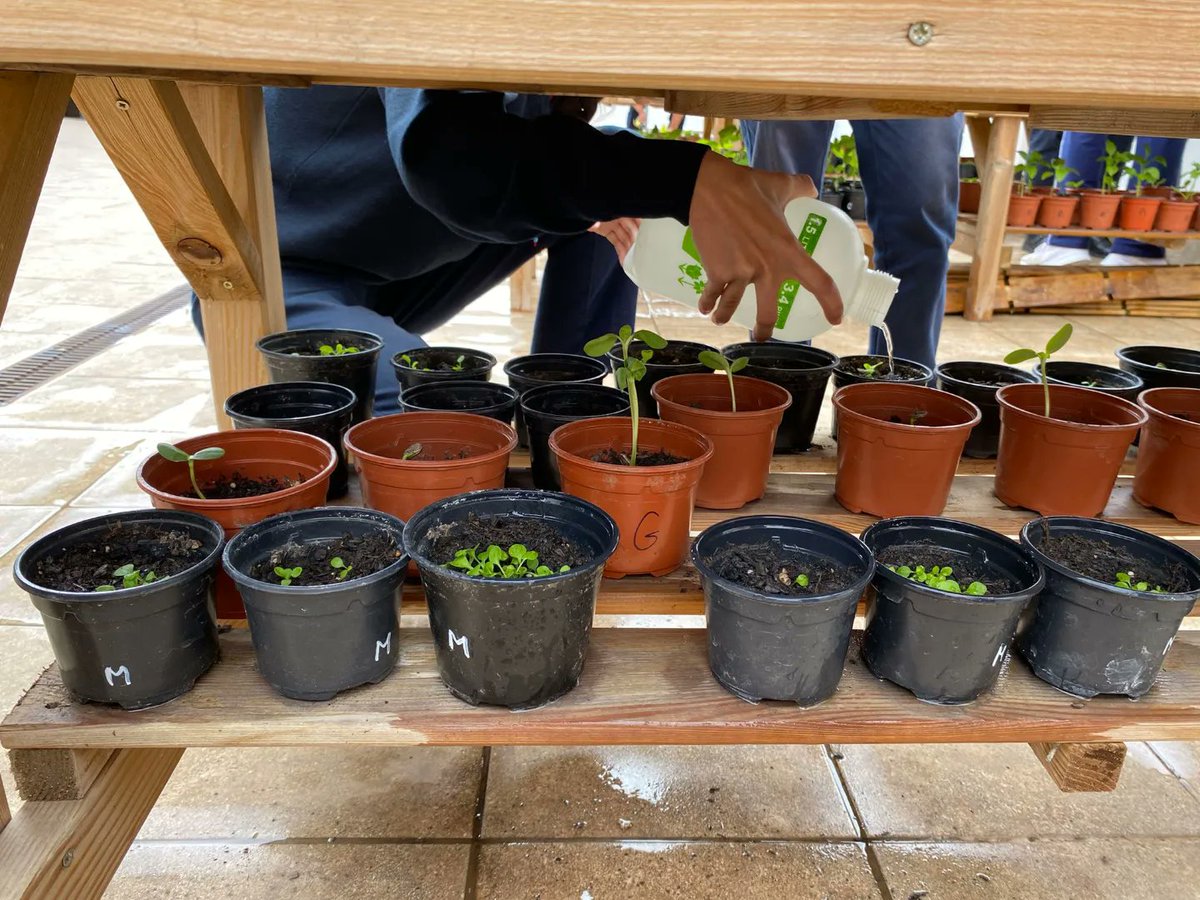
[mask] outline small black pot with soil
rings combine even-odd
[[[264,336],[256,344],[266,363],[272,382],[318,382],[341,385],[353,391],[356,398],[353,419],[355,423],[371,418],[374,406],[376,367],[383,342],[377,335],[364,331],[329,329],[297,329]]]
[[[517,401],[517,391],[506,385],[480,381],[462,381],[424,384],[402,391],[400,396],[402,411],[407,412],[432,412],[441,411],[466,412],[492,418],[507,424],[512,423]]]
[[[337,454],[337,466],[330,478],[328,499],[338,499],[346,494],[348,486],[348,470],[342,438],[352,423],[356,400],[353,391],[341,385],[312,382],[281,382],[249,388],[232,395],[225,401],[224,410],[237,428],[276,428],[310,434],[325,440],[333,446]]]
[[[289,698],[312,701],[329,700],[339,692],[367,683],[378,683],[390,674],[398,660],[397,605],[407,565],[402,543],[403,523],[395,517],[373,510],[349,507],[327,507],[277,514],[243,530],[225,546],[224,566],[241,593],[261,674],[276,691]]]
[[[521,395],[519,403],[528,432],[531,471],[534,485],[541,490],[561,491],[561,483],[555,455],[549,448],[549,437],[556,428],[580,419],[626,415],[629,411],[628,395],[618,389],[597,384],[565,384],[536,387],[526,391]]]
[[[1146,388],[1171,387],[1200,388],[1200,350],[1164,346],[1139,345],[1120,348],[1116,352],[1121,370],[1131,373],[1141,378]]]
[[[786,389],[792,397],[792,405],[785,411],[776,435],[774,449],[776,453],[808,450],[811,445],[829,377],[840,360],[833,353],[802,344],[769,341],[736,343],[723,348],[722,352],[729,360],[745,356],[750,360],[741,374],[773,383]]]
[[[426,506],[405,525],[405,546],[419,568],[426,595],[440,675],[452,694],[473,705],[490,704],[521,710],[543,705],[570,691],[578,681],[586,654],[595,604],[605,563],[617,547],[617,526],[603,510],[575,497],[536,491],[488,490],[452,497]],[[449,565],[461,549],[485,555],[493,545],[505,555],[500,565],[514,565],[513,544],[539,554],[530,571],[543,566],[551,573],[536,577],[488,578]]]
[[[1117,368],[1085,362],[1052,360],[1048,365],[1046,373],[1048,382],[1054,384],[1083,387],[1114,395],[1133,402],[1144,387],[1142,379],[1136,375]],[[1040,380],[1040,363],[1033,366],[1034,377]]]
[[[513,358],[503,365],[503,369],[508,379],[509,385],[515,389],[520,397],[530,390],[548,384],[601,384],[608,373],[608,368],[604,361],[581,355],[561,353],[538,353]],[[518,403],[516,411],[516,426],[519,446],[526,447],[530,444],[521,404]]]
[[[852,182],[844,189],[841,209],[849,215],[853,220],[866,220],[867,202],[866,193],[861,182]]]
[[[652,358],[646,365],[646,373],[636,384],[640,416],[648,418],[658,418],[658,405],[651,394],[651,390],[655,383],[664,378],[676,375],[705,373],[711,370],[697,359],[700,353],[708,349],[716,352],[716,348],[701,343],[686,341],[670,341],[664,349],[654,350]],[[610,363],[615,369],[622,364],[622,350],[619,344],[607,354]],[[642,351],[649,348],[640,341],[633,341],[629,348],[630,358],[639,358]]]
[[[1200,560],[1184,549],[1162,538],[1119,524],[1088,518],[1064,516],[1037,519],[1024,525],[1020,538],[1046,570],[1046,587],[1019,635],[1018,648],[1037,676],[1067,693],[1088,698],[1100,694],[1122,694],[1136,699],[1150,690],[1182,621],[1200,597]],[[1126,573],[1130,587],[1118,586],[1118,573]]]
[[[748,516],[724,521],[705,530],[693,544],[692,559],[700,574],[705,597],[710,669],[721,684],[739,698],[753,702],[765,699],[790,701],[807,707],[832,697],[842,674],[858,600],[871,578],[875,563],[863,542],[841,530],[818,522],[783,516]]]
[[[452,347],[419,347],[396,353],[391,361],[402,392],[421,385],[449,381],[489,381],[497,361],[491,354],[470,348]]]
[[[13,576],[41,614],[64,685],[75,696],[86,701],[117,704],[125,709],[140,709],[158,705],[186,693],[218,657],[218,639],[213,606],[212,587],[223,540],[222,527],[201,515],[169,510],[144,510],[104,515],[64,527],[34,542],[18,556]]]
[[[1009,384],[1034,382],[1038,378],[1029,372],[1008,365],[986,362],[959,361],[939,364],[936,369],[937,388],[968,400],[980,410],[981,420],[971,431],[962,455],[971,458],[995,458],[997,454],[1000,429],[1000,415],[996,393],[999,388]]]
[[[909,383],[930,386],[935,376],[932,370],[918,362],[899,358],[890,361],[886,355],[854,355],[840,358],[833,371],[833,381],[834,391],[851,384],[884,382],[895,383]],[[831,436],[836,441],[838,433],[837,411],[835,407],[832,423]]]
[[[971,524],[939,517],[904,517],[882,520],[867,528],[861,537],[874,554],[877,565],[869,597],[862,657],[874,674],[902,686],[924,701],[949,704],[970,702],[992,687],[1000,674],[1022,611],[1044,586],[1043,573],[1031,552],[999,533]],[[951,568],[947,579],[955,581],[963,591],[955,593],[912,580],[888,567]],[[967,592],[972,582],[984,584],[987,593],[976,596]]]

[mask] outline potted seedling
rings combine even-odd
[[[804,451],[810,447],[829,378],[839,360],[834,354],[808,345],[772,341],[739,343],[724,347],[720,353],[729,358],[747,357],[748,362],[742,371],[744,375],[773,383],[785,389],[791,395],[792,403],[785,412],[776,433],[775,452]]]
[[[1014,227],[1029,227],[1035,223],[1043,197],[1032,189],[1044,164],[1044,157],[1037,151],[1018,151],[1022,161],[1014,165],[1014,173],[1017,177],[1009,201],[1006,225]]]
[[[466,412],[495,419],[509,425],[513,420],[517,399],[517,392],[510,386],[482,381],[459,381],[421,384],[401,391],[401,406],[404,412],[428,412],[441,411]]]
[[[1200,560],[1186,550],[1162,538],[1123,525],[1090,518],[1064,516],[1034,520],[1023,527],[1020,537],[1046,571],[1046,584],[1030,620],[1018,638],[1018,648],[1037,676],[1065,692],[1085,697],[1101,694],[1122,694],[1134,698],[1144,695],[1152,686],[1178,628],[1200,597]]]
[[[1067,344],[1072,330],[1069,322],[1051,337],[1042,351],[1022,347],[1006,356],[1005,363],[1015,364],[1037,358],[1042,384],[1014,384],[1000,389],[997,395],[1001,410],[1001,429],[994,486],[995,495],[1007,505],[1032,509],[1044,514],[1099,515],[1106,504],[1128,450],[1147,414],[1134,404],[1114,395],[1084,388],[1049,384],[1046,373],[1051,357]]]
[[[599,384],[608,376],[608,366],[601,360],[582,355],[561,353],[537,353],[513,358],[505,363],[503,369],[510,385],[517,393],[516,422],[519,446],[530,446],[520,398],[529,390],[549,384]]]
[[[703,468],[713,453],[712,441],[698,431],[674,423],[639,417],[642,397],[637,388],[658,348],[666,347],[664,339],[652,332],[623,326],[617,334],[606,334],[586,344],[585,351],[594,356],[619,354],[615,372],[618,386],[626,391],[630,404],[629,418],[598,417],[569,422],[550,435],[549,447],[556,459],[564,491],[596,504],[615,518],[620,531],[620,543],[605,569],[610,578],[631,574],[667,574],[682,562],[688,550],[691,514]]]
[[[635,336],[627,349],[618,341],[614,341],[606,355],[611,368],[615,374],[623,365],[626,351],[631,358],[641,360],[645,366],[634,386],[639,413],[648,418],[658,417],[657,405],[652,395],[653,385],[663,378],[683,374],[700,374],[709,370],[699,360],[699,353],[717,349],[701,343],[682,341],[663,342],[661,346],[650,346]],[[589,344],[594,347],[600,346],[609,336],[602,336]],[[649,357],[644,356],[647,349],[652,351]]]
[[[769,382],[733,374],[746,368],[748,357],[730,359],[715,351],[703,351],[700,361],[715,372],[724,374],[723,379],[710,374],[673,376],[659,381],[652,390],[662,419],[692,428],[706,436],[714,446],[713,456],[705,466],[695,497],[696,506],[713,509],[736,509],[763,496],[766,489],[776,432],[791,399],[786,389]]]
[[[958,396],[920,385],[887,383],[849,385],[834,394],[833,403],[840,419],[835,497],[847,510],[880,516],[940,514],[946,505],[958,462],[972,428],[980,421],[980,412],[972,403]]]
[[[1114,367],[1076,361],[1053,360],[1045,365],[1047,383],[1054,384],[1077,386],[1112,394],[1132,402],[1144,388],[1142,380],[1137,376]],[[1043,365],[1040,361],[1033,367],[1033,374],[1040,380],[1042,376]]]
[[[877,561],[867,609],[867,622],[862,651],[863,660],[875,675],[903,686],[922,700],[939,703],[964,703],[975,699],[994,685],[1006,659],[1021,613],[1044,585],[1041,569],[1031,553],[1015,542],[995,532],[970,523],[935,517],[905,517],[880,521],[866,529],[861,537]]]
[[[1166,346],[1137,345],[1120,348],[1116,352],[1120,368],[1141,378],[1145,388],[1172,387],[1200,388],[1200,350]]]
[[[856,220],[865,219],[866,197],[860,178],[859,162],[854,134],[845,134],[831,141],[830,150],[831,162],[829,168],[835,187],[841,196],[840,208]]]
[[[1071,224],[1079,201],[1079,197],[1066,193],[1067,181],[1069,175],[1078,171],[1068,166],[1062,158],[1055,157],[1048,165],[1050,169],[1043,174],[1043,179],[1052,179],[1052,184],[1060,186],[1059,191],[1043,196],[1036,220],[1038,226],[1048,228],[1064,228]]]
[[[154,507],[195,512],[219,522],[229,539],[241,529],[275,513],[323,505],[338,456],[331,445],[322,439],[302,432],[263,428],[220,432],[188,439],[177,444],[164,444],[140,465],[136,477],[139,488],[150,495]],[[219,618],[242,618],[244,613],[235,587],[222,573],[217,577],[217,611]]]
[[[1133,487],[1134,498],[1140,503],[1167,511],[1179,520],[1200,525],[1200,388],[1153,388],[1142,393],[1138,401],[1148,414],[1148,420],[1142,430],[1137,457],[1137,466]]]
[[[1192,222],[1200,205],[1197,201],[1197,184],[1200,180],[1200,162],[1196,162],[1192,167],[1187,177],[1181,186],[1176,187],[1170,196],[1165,198],[1157,213],[1153,227],[1157,231],[1182,232],[1189,230],[1192,226]]]
[[[532,491],[494,489],[439,501],[421,510],[404,526],[405,547],[419,568],[427,602],[440,675],[452,694],[471,704],[491,704],[520,710],[543,705],[570,691],[577,683],[584,663],[603,567],[617,546],[617,526],[604,511],[575,497]]]
[[[260,674],[276,691],[289,698],[312,701],[329,700],[341,691],[385,679],[395,667],[399,655],[397,608],[408,561],[403,549],[403,521],[373,510],[350,507],[325,507],[275,515],[249,527],[229,542],[224,553],[224,568],[237,585],[244,601]]]
[[[85,701],[116,704],[128,710],[155,706],[187,692],[217,658],[218,648],[212,589],[223,537],[221,526],[195,513],[166,510],[143,510],[103,515],[65,526],[34,542],[20,554],[14,566],[14,578],[40,612],[65,687],[75,697]]]
[[[264,359],[272,382],[318,382],[340,385],[352,391],[356,399],[352,421],[362,421],[370,417],[374,407],[376,372],[379,353],[383,345],[379,336],[368,332],[339,329],[296,329],[269,335],[260,339],[256,345]]]
[[[534,486],[544,490],[561,491],[561,483],[555,458],[549,447],[550,436],[559,427],[573,421],[589,418],[629,415],[630,401],[623,391],[597,384],[578,383],[561,385],[548,384],[525,391],[519,399],[529,438],[530,465]]]
[[[1118,189],[1121,177],[1125,173],[1128,162],[1128,154],[1118,149],[1114,141],[1108,140],[1105,145],[1105,154],[1098,159],[1102,164],[1101,180],[1099,190],[1086,190],[1082,193],[1080,203],[1080,225],[1085,228],[1103,230],[1113,228],[1121,201]]]
[[[981,198],[981,183],[978,177],[966,177],[960,179],[959,188],[959,213],[978,215]]]
[[[726,520],[705,530],[696,540],[691,554],[704,590],[710,669],[721,685],[745,701],[782,700],[809,707],[833,696],[842,673],[859,596],[869,582],[875,565],[869,551],[857,538],[834,526],[788,516],[750,516]]]
[[[1162,156],[1150,157],[1148,148],[1139,156],[1130,156],[1127,163],[1129,175],[1135,186],[1132,195],[1127,195],[1122,198],[1119,211],[1119,227],[1125,230],[1146,231],[1152,228],[1159,209],[1163,202],[1163,197],[1150,194],[1150,190],[1161,185],[1163,181],[1159,166],[1166,164]]]
[[[497,361],[495,357],[485,352],[469,348],[453,347],[418,347],[395,354],[391,361],[402,393],[420,385],[442,382],[489,382]]]
[[[891,358],[886,355],[853,355],[840,358],[833,371],[833,386],[835,395],[842,388],[851,384],[885,382],[917,384],[927,386],[933,382],[934,373],[929,367],[915,361],[899,358]],[[832,419],[831,437],[836,441],[838,437],[838,414],[835,406]]]
[[[970,458],[994,458],[997,452],[1000,427],[999,406],[996,397],[999,388],[1009,384],[1031,383],[1037,380],[1031,373],[1010,366],[987,362],[958,361],[938,364],[936,371],[936,388],[967,399],[980,410],[981,420],[972,430],[963,451],[964,456]]]

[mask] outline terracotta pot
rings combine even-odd
[[[345,437],[346,448],[353,455],[360,476],[364,503],[369,507],[388,513],[406,521],[421,508],[437,500],[471,491],[503,487],[510,453],[516,445],[516,434],[510,426],[490,417],[458,412],[411,412],[375,418],[352,427]],[[414,443],[420,443],[432,460],[402,460],[403,452]],[[464,458],[440,459],[445,454],[457,454],[464,450],[470,454]]]
[[[1148,412],[1148,419],[1142,430],[1133,489],[1135,499],[1144,505],[1165,510],[1181,521],[1200,525],[1200,389],[1178,388],[1158,388],[1144,391],[1137,401]]]
[[[1074,217],[1079,201],[1079,197],[1052,194],[1042,198],[1036,221],[1038,226],[1048,228],[1064,228],[1070,225]]]
[[[1010,197],[1007,215],[1006,225],[1014,227],[1028,227],[1033,226],[1036,220],[1039,208],[1044,199],[1042,195],[1034,194],[1019,195],[1015,193]]]
[[[713,457],[706,465],[696,493],[695,505],[710,509],[737,509],[765,494],[776,434],[784,413],[793,400],[787,390],[764,380],[742,376],[733,378],[738,410],[732,411],[729,381],[725,374],[709,374],[672,376],[656,383],[652,390],[662,419],[690,427],[710,438],[714,449]]]
[[[849,510],[885,517],[904,515],[938,515],[944,510],[959,460],[972,428],[981,420],[980,410],[972,403],[953,394],[918,385],[890,383],[852,384],[835,393],[833,401],[839,415],[838,461],[835,488],[836,499]],[[914,411],[925,412],[917,424],[908,424]]]
[[[1121,229],[1135,231],[1147,231],[1152,228],[1159,208],[1163,202],[1162,197],[1153,197],[1128,195],[1121,198],[1119,210],[1118,224]]]
[[[1117,194],[1088,191],[1082,194],[1080,202],[1080,227],[1098,230],[1112,229],[1121,201],[1121,196]]]
[[[1142,196],[1149,197],[1156,197],[1166,199],[1170,199],[1175,193],[1174,187],[1166,185],[1145,187],[1142,190]]]
[[[1192,220],[1200,203],[1192,201],[1169,199],[1162,202],[1154,221],[1153,229],[1157,231],[1180,232],[1186,231],[1190,228]]]
[[[606,511],[616,521],[620,534],[617,550],[605,565],[605,577],[618,578],[633,574],[665,575],[681,565],[689,551],[691,516],[697,488],[705,466],[713,454],[712,441],[692,428],[661,420],[641,419],[639,426],[639,449],[665,451],[688,461],[669,466],[633,467],[596,462],[591,457],[611,447],[626,452],[630,449],[630,418],[605,417],[580,420],[561,426],[550,435],[550,448],[557,458],[564,492],[588,500]]]
[[[1044,515],[1098,516],[1106,505],[1127,451],[1148,415],[1131,402],[1109,394],[1080,387],[1050,385],[1052,418],[1045,417],[1043,388],[1039,383],[1004,386],[996,395],[1001,408],[1001,431],[993,492],[1006,505],[1032,509]]]
[[[959,187],[959,209],[961,213],[978,214],[981,196],[981,184],[978,180],[970,182],[961,181]]]
[[[192,489],[187,465],[168,461],[156,453],[143,461],[135,474],[138,487],[149,495],[154,507],[199,513],[215,521],[223,527],[227,539],[233,537],[243,528],[278,513],[320,506],[325,503],[331,476],[337,464],[337,455],[332,445],[318,437],[294,431],[252,428],[208,434],[179,441],[175,446],[189,454],[210,446],[224,448],[225,456],[196,463],[197,480],[202,484],[209,479],[237,473],[249,477],[301,477],[300,483],[279,491],[254,497],[204,500],[186,496]],[[219,571],[216,578],[216,609],[218,618],[245,618],[245,611],[236,587],[225,572]]]

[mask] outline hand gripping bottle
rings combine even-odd
[[[865,324],[881,326],[900,282],[890,274],[868,269],[863,244],[856,225],[845,212],[815,199],[798,197],[785,207],[785,218],[803,249],[832,277],[842,297],[845,315]],[[628,276],[642,289],[696,306],[707,281],[691,231],[672,218],[644,220],[623,265]],[[774,338],[790,341],[807,340],[831,328],[814,296],[793,279],[783,284],[778,297]],[[750,284],[731,320],[753,330],[757,319],[754,286]]]

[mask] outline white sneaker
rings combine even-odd
[[[1039,266],[1066,266],[1086,264],[1093,262],[1090,252],[1085,248],[1076,248],[1055,246],[1046,241],[1039,245],[1031,252],[1023,256],[1020,261],[1022,265]]]
[[[1168,263],[1165,258],[1151,258],[1125,254],[1108,253],[1100,264],[1105,267],[1148,266],[1164,266]]]

